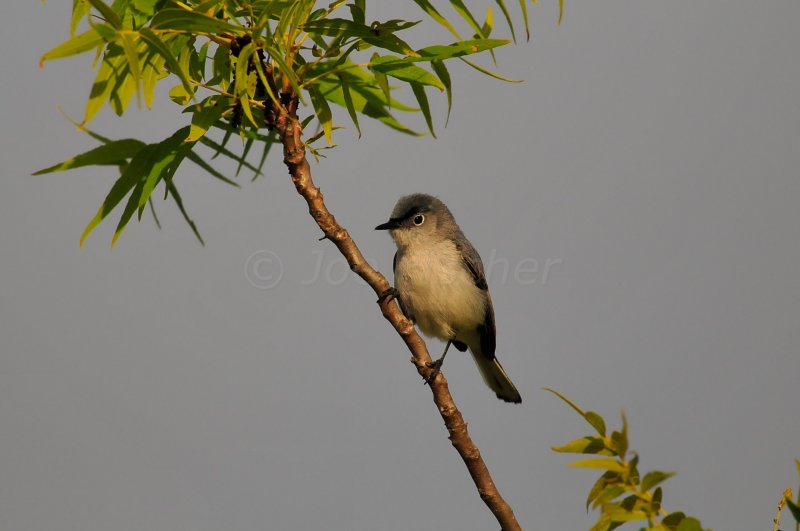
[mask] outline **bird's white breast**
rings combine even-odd
[[[466,267],[459,251],[451,241],[440,241],[429,245],[419,244],[399,249],[395,273],[395,285],[403,307],[425,334],[447,340],[472,335],[476,328],[483,323],[485,316],[486,294],[475,285],[472,275]]]

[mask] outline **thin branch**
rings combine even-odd
[[[297,99],[282,93],[282,102],[287,112],[281,112],[276,119],[275,126],[284,147],[284,160],[298,193],[305,199],[310,213],[327,239],[333,242],[346,259],[351,269],[369,284],[378,296],[389,290],[390,285],[386,278],[368,263],[347,231],[336,220],[326,207],[322,193],[313,181],[302,138],[302,128],[297,116]],[[521,530],[511,507],[501,496],[494,482],[478,448],[470,438],[466,424],[451,395],[445,378],[440,371],[430,386],[434,401],[448,431],[450,441],[465,463],[481,498],[493,513],[504,531]],[[416,333],[413,323],[405,317],[390,296],[379,301],[381,312],[396,330],[412,353],[411,361],[423,378],[429,377],[433,371],[427,365],[432,361],[422,338]]]

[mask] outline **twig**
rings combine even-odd
[[[346,259],[352,271],[366,281],[379,297],[391,287],[386,278],[368,263],[347,231],[336,220],[326,207],[322,193],[313,181],[302,138],[302,128],[297,116],[297,98],[282,94],[282,102],[286,111],[277,115],[275,126],[284,147],[284,160],[298,193],[305,199],[310,213],[327,239],[333,242]],[[478,449],[469,436],[466,424],[451,395],[445,377],[440,373],[430,384],[434,401],[441,415],[449,434],[449,439],[465,463],[481,498],[492,512],[505,531],[521,530],[510,505],[502,498]],[[423,340],[416,332],[414,326],[402,313],[397,305],[386,297],[380,303],[381,312],[396,330],[412,353],[412,362],[421,376],[427,379],[433,371],[427,365],[432,361]]]

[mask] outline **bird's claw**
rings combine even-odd
[[[395,287],[390,287],[384,291],[378,298],[377,303],[380,304],[385,300],[391,301],[390,300],[398,297],[398,293]]]
[[[427,367],[433,369],[430,375],[426,378],[424,384],[429,385],[433,381],[434,381],[437,376],[440,372],[443,362],[443,357],[436,360],[428,363],[427,362]]]

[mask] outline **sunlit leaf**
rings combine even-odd
[[[81,154],[75,156],[53,166],[37,171],[32,175],[39,175],[94,165],[120,165],[126,163],[128,159],[132,157],[146,145],[142,142],[135,139],[122,139],[105,144]]]
[[[312,86],[307,88],[316,114],[319,121],[323,128],[327,143],[332,146],[332,114],[328,102],[316,86]]]
[[[105,41],[101,35],[93,28],[71,38],[42,55],[39,62],[39,66],[42,67],[46,61],[63,58],[79,54],[99,47],[104,45]]]
[[[413,64],[403,62],[398,60],[391,56],[380,57],[374,54],[370,63],[370,68],[375,71],[380,72],[389,76],[411,83],[421,84],[433,86],[444,92],[445,87],[437,77],[426,70]]]
[[[566,453],[593,454],[611,455],[611,452],[607,449],[604,438],[600,437],[587,436],[572,441],[562,446],[552,448],[555,452]]]
[[[646,473],[641,482],[641,491],[648,491],[654,487],[658,485],[667,479],[674,476],[676,474],[673,472],[651,471],[653,472]]]
[[[433,125],[432,117],[430,108],[426,93],[422,84],[414,82],[410,82],[410,85],[415,96],[419,104],[429,130],[434,139],[436,137]]]
[[[445,88],[447,97],[447,104],[448,102],[446,125],[450,122],[449,121],[452,105],[452,85],[449,73],[443,61],[437,60],[431,62],[431,66],[437,76]]]
[[[351,94],[350,93],[349,83],[347,80],[347,76],[340,74],[337,76],[341,84],[342,93],[347,111],[358,132],[359,137],[361,137],[361,132],[358,120],[358,115],[354,106]]]
[[[588,459],[572,462],[569,466],[577,468],[586,468],[601,469],[619,473],[621,474],[627,472],[625,465],[619,462],[618,460],[609,458],[595,458],[591,459]]]
[[[193,33],[209,33],[213,34],[222,33],[232,33],[235,35],[240,35],[246,33],[246,28],[241,27],[196,11],[189,11],[184,9],[174,8],[166,8],[158,11],[154,16],[151,22],[150,27],[154,29],[166,29],[182,31]]]
[[[428,0],[414,0],[415,3],[437,22],[440,24],[453,34],[457,39],[461,40],[461,37],[455,29],[446,18],[444,18]],[[524,1],[526,0],[519,0]]]
[[[98,10],[107,23],[116,29],[122,29],[122,21],[112,8],[100,0],[88,0],[93,7]]]

